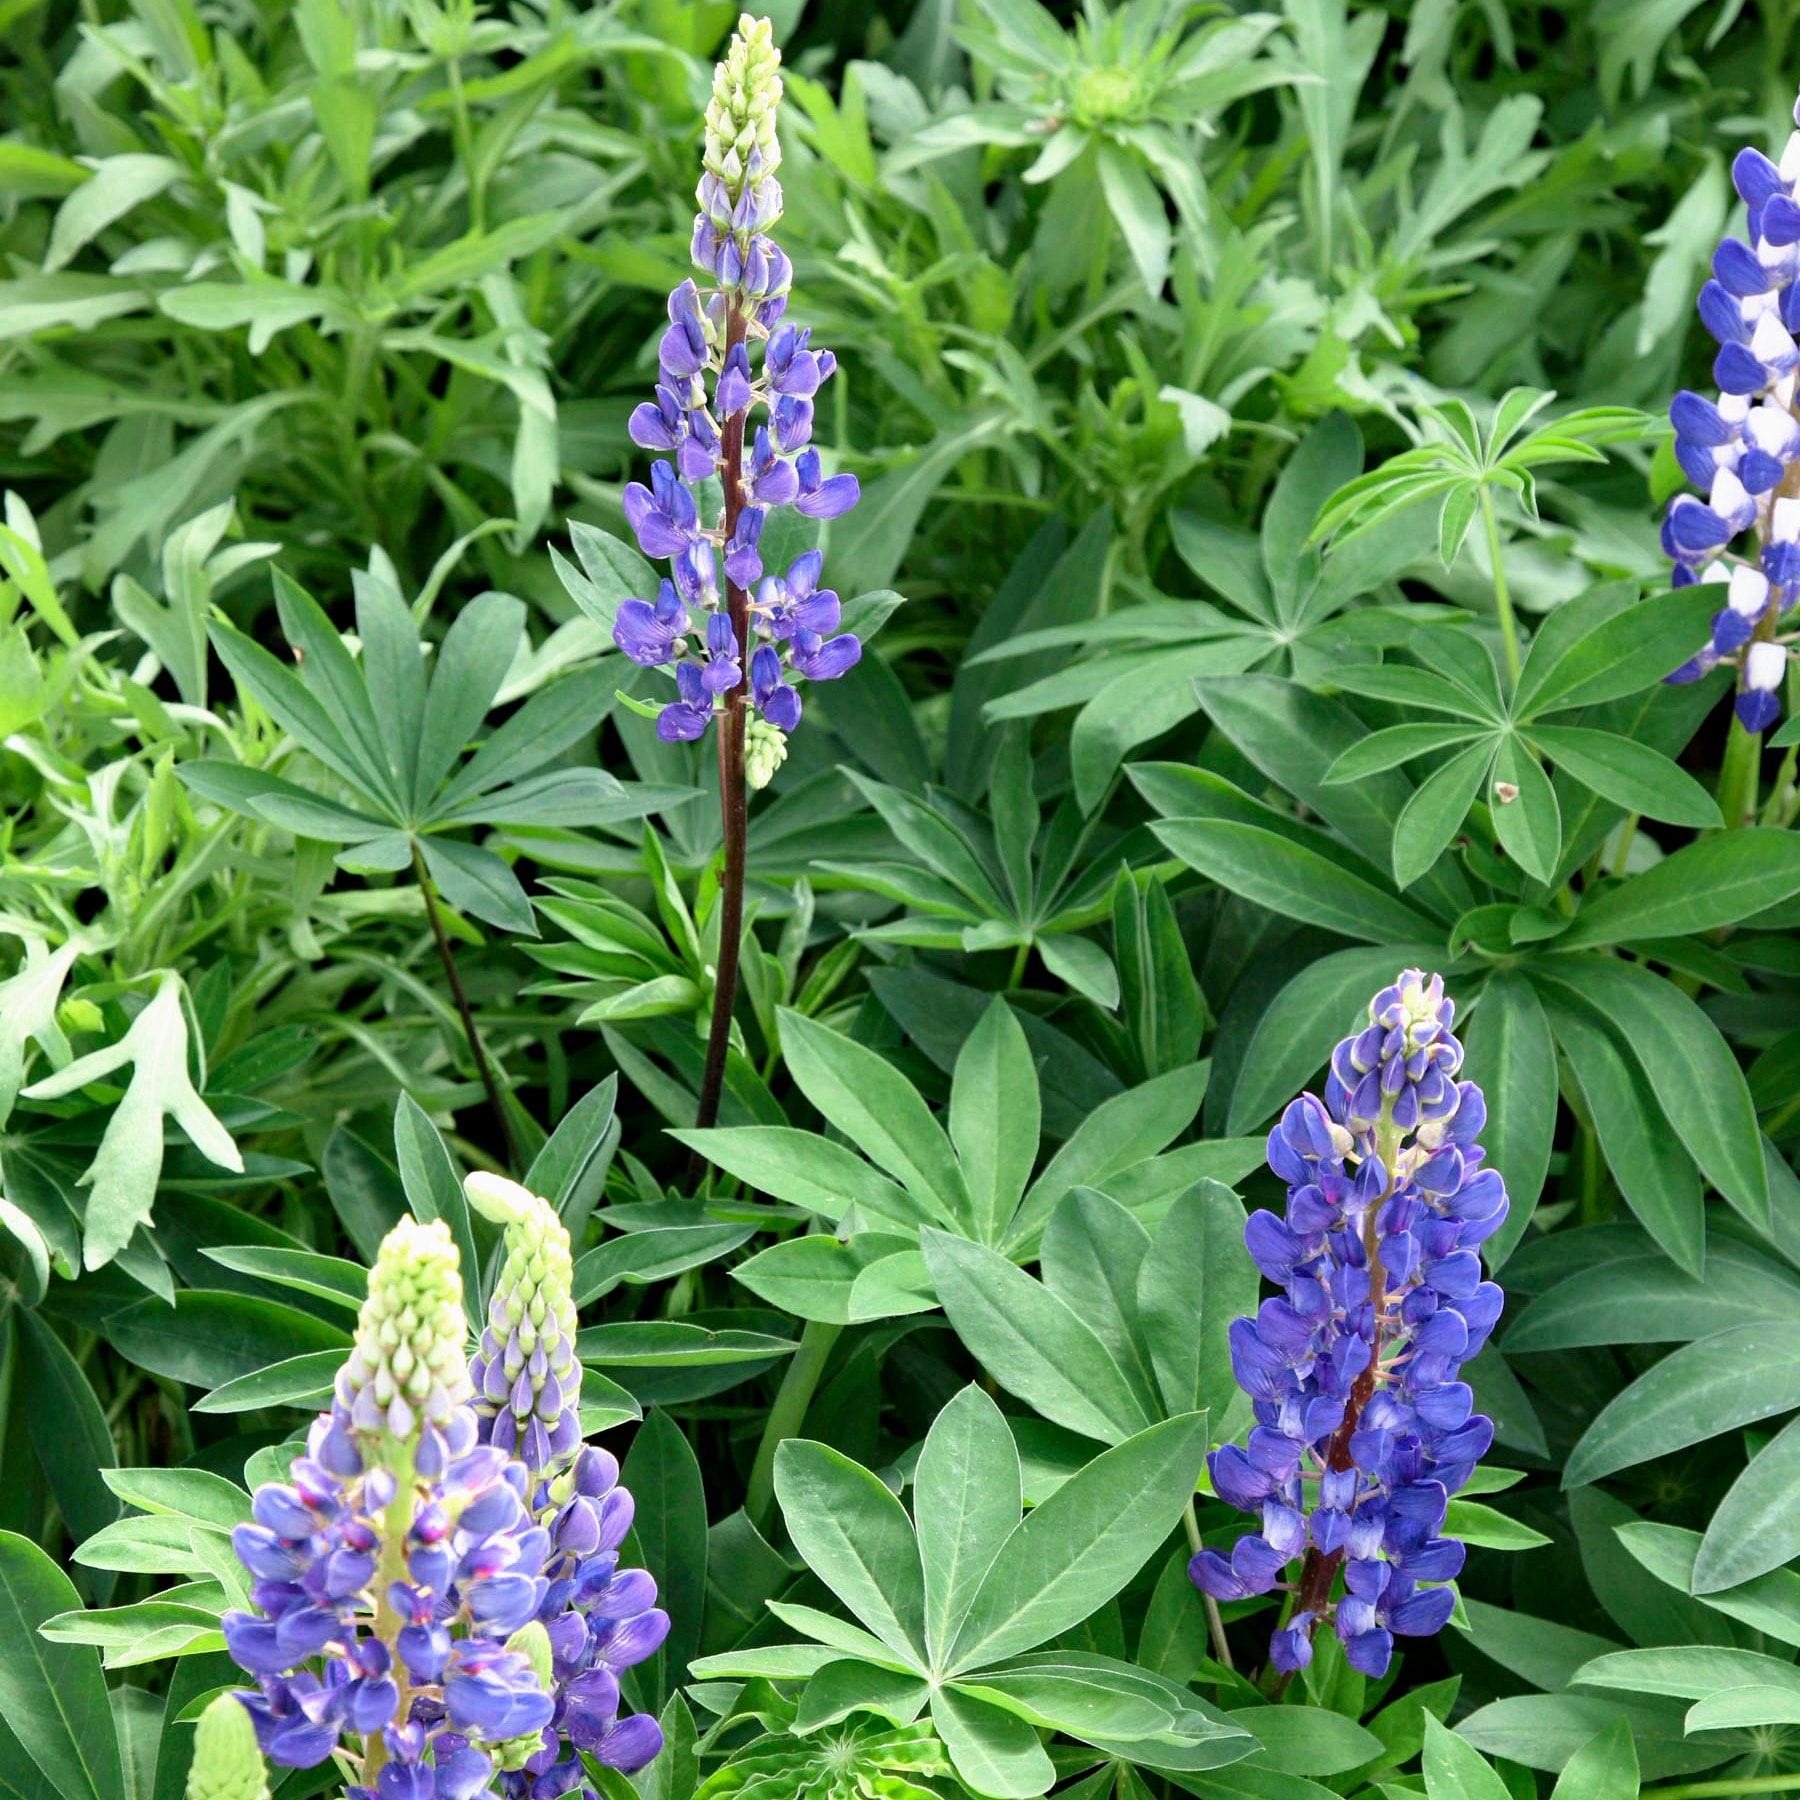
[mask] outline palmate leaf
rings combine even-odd
[[[611,707],[614,681],[600,669],[577,670],[531,697],[464,762],[464,751],[494,704],[523,635],[523,604],[502,594],[484,594],[461,609],[439,647],[428,678],[419,626],[391,582],[368,575],[356,582],[360,664],[312,597],[278,569],[275,582],[281,625],[301,660],[295,673],[227,624],[214,624],[214,642],[237,682],[315,757],[351,786],[360,804],[348,806],[312,794],[271,772],[212,760],[181,766],[189,787],[231,810],[275,824],[296,836],[347,845],[335,860],[354,871],[402,871],[419,858],[438,892],[455,908],[518,935],[537,934],[532,908],[509,865],[492,851],[445,834],[456,829],[489,824],[542,828],[622,822],[668,804],[666,790],[629,789],[599,769],[543,769],[593,729]]]

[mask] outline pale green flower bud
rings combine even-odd
[[[572,1298],[572,1260],[569,1234],[551,1204],[515,1182],[479,1171],[465,1179],[465,1192],[474,1210],[504,1227],[504,1261],[496,1282],[478,1352],[470,1368],[484,1439],[517,1456],[536,1473],[578,1449],[581,1370],[574,1353],[576,1314]]]
[[[269,1791],[264,1762],[259,1752],[252,1722],[244,1705],[232,1693],[224,1693],[215,1698],[201,1714],[196,1724],[193,1756],[187,1779],[185,1800],[268,1800]]]
[[[781,730],[758,717],[751,717],[745,724],[745,778],[750,788],[760,790],[767,786],[787,756],[786,736]]]
[[[421,1222],[408,1215],[390,1231],[380,1247],[357,1323],[354,1347],[337,1380],[337,1397],[356,1429],[367,1432],[385,1431],[404,1441],[415,1437],[424,1421],[441,1426],[471,1396],[458,1250],[444,1221]]]
[[[746,179],[754,182],[777,171],[781,158],[776,126],[783,85],[779,75],[780,53],[774,43],[770,21],[743,14],[723,59],[716,65],[712,97],[705,114],[704,166],[724,182],[734,202]]]

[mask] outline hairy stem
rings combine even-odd
[[[744,768],[746,700],[750,656],[748,594],[727,576],[726,591],[729,614],[737,639],[742,673],[738,685],[726,695],[717,723],[719,786],[724,849],[716,974],[707,1052],[695,1123],[697,1129],[709,1129],[717,1120],[737,989],[746,865],[747,797]],[[741,483],[745,412],[739,412],[724,422],[722,433],[725,540],[730,543],[744,504]],[[746,321],[742,308],[734,302],[727,314],[725,352],[746,340]],[[689,1185],[698,1185],[706,1164],[698,1150],[689,1159]]]
[[[1758,797],[1761,735],[1746,730],[1734,711],[1730,725],[1727,745],[1720,774],[1717,799],[1727,830],[1753,824]]]
[[[774,1510],[774,1460],[779,1443],[799,1432],[826,1364],[843,1327],[811,1319],[805,1325],[798,1350],[791,1359],[767,1419],[748,1485],[745,1510],[751,1522],[766,1535]]]
[[[511,1127],[491,1064],[485,1053],[442,920],[434,888],[416,843],[413,848],[413,867],[453,1000],[480,1079],[500,1132],[508,1169],[516,1172],[518,1159]]]
[[[1766,1776],[1733,1778],[1661,1787],[1645,1787],[1640,1789],[1640,1794],[1653,1800],[1710,1800],[1716,1796],[1721,1797],[1789,1791],[1800,1788],[1800,1772],[1786,1772]]]
[[[1215,1661],[1230,1672],[1235,1668],[1217,1601],[1211,1594],[1201,1593],[1202,1600]],[[1184,1523],[1191,1553],[1197,1555],[1203,1547],[1194,1499],[1190,1497],[1184,1510]]]
[[[1503,568],[1500,534],[1491,494],[1485,483],[1479,490],[1481,511],[1492,570],[1492,582],[1502,639],[1503,652],[1510,684],[1516,684],[1521,670],[1521,661],[1516,620]]]

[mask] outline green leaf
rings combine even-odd
[[[1024,1260],[1035,1251],[1044,1226],[1065,1193],[1078,1186],[1105,1187],[1110,1179],[1157,1155],[1191,1125],[1203,1099],[1210,1066],[1204,1061],[1168,1073],[1108,1098],[1092,1110],[1065,1142],[1026,1193],[1001,1245],[1008,1255]]]
[[[1401,812],[1395,826],[1392,848],[1392,867],[1396,886],[1405,890],[1430,871],[1463,824],[1496,752],[1492,739],[1484,738],[1442,764],[1417,788]]]
[[[14,1391],[30,1397],[25,1411],[32,1447],[73,1539],[78,1543],[115,1521],[120,1506],[99,1472],[114,1463],[116,1451],[106,1415],[83,1370],[51,1327],[36,1312],[15,1308],[21,1386]]]
[[[968,1240],[926,1228],[920,1232],[921,1248],[937,1294],[960,1338],[994,1380],[1057,1424],[1103,1442],[1119,1444],[1150,1425],[1152,1415],[1101,1339],[1071,1306],[998,1253]]]
[[[606,1366],[654,1368],[675,1367],[708,1367],[767,1362],[792,1353],[798,1345],[792,1340],[748,1330],[715,1330],[679,1321],[629,1321],[592,1327],[577,1333],[576,1354],[586,1362]]]
[[[1510,735],[1500,740],[1494,762],[1489,805],[1496,835],[1504,851],[1537,881],[1552,881],[1561,847],[1561,818],[1554,790],[1544,771],[1519,738]]]
[[[973,1224],[973,1207],[949,1141],[912,1084],[881,1055],[798,1013],[783,1008],[779,1015],[783,1053],[789,1069],[807,1099],[879,1165],[891,1173],[934,1218],[966,1228]]]
[[[458,1171],[435,1125],[411,1096],[403,1091],[395,1103],[394,1136],[397,1165],[409,1209],[423,1224],[440,1220],[448,1227],[458,1249],[463,1278],[464,1310],[473,1334],[479,1335],[486,1321],[486,1305],[478,1272],[482,1268],[475,1251],[469,1208]]]
[[[1432,924],[1409,906],[1305,847],[1261,827],[1222,820],[1180,819],[1155,821],[1150,828],[1174,855],[1230,892],[1287,917],[1352,938],[1376,942],[1432,936]]]
[[[1800,1646],[1800,1576],[1788,1570],[1778,1570],[1736,1587],[1700,1596],[1705,1605],[1780,1643]],[[1661,1582],[1681,1593],[1688,1593],[1702,1534],[1679,1527],[1643,1521],[1633,1521],[1616,1527],[1615,1536],[1632,1557]]]
[[[1709,1243],[1704,1281],[1685,1273],[1658,1254],[1629,1256],[1580,1271],[1535,1296],[1513,1320],[1504,1339],[1509,1350],[1521,1353],[1603,1345],[1693,1341],[1733,1325],[1792,1319],[1800,1309],[1800,1280],[1785,1266],[1717,1232]]]
[[[1703,1173],[1753,1225],[1766,1230],[1769,1213],[1768,1180],[1754,1108],[1741,1067],[1715,1025],[1697,1005],[1671,983],[1636,965],[1586,958],[1557,960],[1550,975],[1605,1018],[1642,1066],[1660,1108]]]
[[[428,806],[491,707],[510,666],[524,628],[525,606],[510,596],[494,593],[479,596],[460,609],[437,653],[422,718],[411,803],[416,811]]]
[[[977,1794],[1003,1800],[1023,1800],[1046,1793],[1055,1781],[1055,1769],[1039,1741],[1037,1732],[1017,1716],[947,1685],[932,1690],[931,1715],[933,1725],[945,1745],[962,1783]]]
[[[1550,1800],[1638,1800],[1640,1771],[1629,1719],[1621,1717],[1589,1740],[1563,1768]]]
[[[1582,1010],[1554,1003],[1550,1012],[1557,1038],[1598,1136],[1607,1163],[1631,1210],[1667,1255],[1693,1278],[1704,1274],[1706,1245],[1702,1189],[1698,1171],[1653,1101],[1644,1078],[1605,1029]]]
[[[1516,974],[1504,971],[1490,977],[1464,1035],[1466,1051],[1464,1075],[1481,1087],[1487,1106],[1487,1124],[1483,1136],[1488,1165],[1499,1170],[1511,1201],[1507,1221],[1484,1248],[1490,1269],[1499,1267],[1521,1238],[1535,1208],[1548,1171],[1558,1100],[1555,1052],[1545,1011],[1534,989]]]
[[[135,1686],[121,1685],[109,1691],[115,1734],[119,1746],[125,1800],[152,1800],[165,1711],[165,1698]]]
[[[939,1413],[925,1440],[914,1475],[914,1510],[924,1586],[926,1648],[931,1666],[940,1665],[973,1597],[1002,1543],[1019,1523],[1022,1507],[1020,1465],[1016,1445],[997,1406],[978,1385],[964,1387]]]
[[[1238,1136],[1266,1123],[1324,1066],[1336,1042],[1366,1025],[1369,997],[1391,982],[1400,969],[1413,963],[1424,965],[1440,952],[1432,932],[1420,931],[1395,944],[1338,951],[1310,963],[1283,987],[1263,1013],[1243,1057],[1231,1097],[1227,1131]]]
[[[1715,1509],[1695,1561],[1692,1591],[1704,1595],[1740,1585],[1787,1564],[1800,1550],[1800,1517],[1792,1501],[1800,1475],[1800,1421],[1791,1421],[1754,1456]]]
[[[1603,1408],[1571,1451],[1562,1481],[1565,1488],[1573,1488],[1800,1405],[1800,1326],[1771,1322],[1732,1327],[1676,1349],[1631,1383]]]
[[[220,1266],[316,1296],[355,1314],[368,1294],[368,1270],[361,1265],[341,1258],[276,1246],[246,1245],[203,1247],[202,1254]]]
[[[1503,1551],[1525,1551],[1551,1543],[1551,1539],[1495,1509],[1470,1500],[1451,1498],[1444,1532],[1474,1546]]]
[[[1370,733],[1343,752],[1327,771],[1324,780],[1331,785],[1355,782],[1392,769],[1437,750],[1464,744],[1480,732],[1475,725],[1418,723],[1398,725]]]
[[[1560,769],[1619,806],[1665,822],[1697,828],[1717,827],[1724,823],[1714,800],[1699,783],[1668,756],[1617,733],[1586,728],[1533,726],[1527,734],[1531,742]]]
[[[241,1487],[219,1475],[200,1469],[129,1468],[101,1470],[102,1478],[120,1499],[152,1515],[186,1519],[225,1533],[252,1518],[251,1498]]]
[[[583,1254],[574,1265],[570,1292],[576,1307],[584,1307],[625,1282],[643,1286],[709,1263],[743,1245],[755,1232],[754,1224],[705,1224],[662,1227],[624,1233]]]
[[[944,1663],[951,1672],[965,1671],[1031,1648],[1076,1624],[1114,1596],[1158,1549],[1194,1492],[1207,1445],[1206,1419],[1192,1414],[1157,1425],[1094,1459],[1028,1515],[1006,1540],[981,1584]]]
[[[1800,836],[1785,830],[1751,828],[1721,833],[1678,849],[1642,874],[1634,876],[1584,905],[1560,943],[1565,946],[1608,945],[1632,939],[1681,936],[1731,925],[1800,894]]]
[[[302,1354],[221,1384],[193,1403],[193,1412],[216,1414],[254,1411],[277,1406],[316,1405],[329,1399],[337,1373],[346,1359],[346,1352],[336,1349]]]
[[[649,1409],[621,1468],[621,1480],[638,1505],[624,1561],[646,1568],[654,1579],[659,1602],[671,1619],[670,1632],[647,1669],[640,1665],[639,1683],[648,1682],[654,1705],[689,1680],[689,1664],[699,1646],[705,1597],[708,1553],[706,1494],[700,1465],[684,1432],[661,1408]]]
[[[1544,713],[1620,699],[1661,680],[1691,654],[1695,644],[1705,639],[1712,615],[1723,602],[1723,590],[1717,586],[1684,589],[1610,614],[1541,667],[1536,656],[1529,661],[1514,698],[1514,719],[1525,722]]]
[[[975,1236],[986,1244],[998,1243],[1023,1194],[1037,1154],[1040,1125],[1038,1073],[1022,1028],[1002,996],[995,997],[957,1056],[949,1106],[949,1131],[972,1202]]]
[[[1046,1227],[1038,1256],[1043,1283],[1099,1338],[1137,1400],[1145,1425],[1162,1414],[1154,1376],[1141,1336],[1137,1304],[1137,1281],[1151,1241],[1143,1225],[1117,1200],[1091,1187],[1071,1189],[1058,1203]],[[1193,1411],[1192,1401],[1175,1411]]]
[[[33,1542],[12,1532],[0,1532],[0,1641],[7,1647],[0,1659],[0,1719],[62,1800],[126,1800],[118,1743],[99,1658],[91,1648],[47,1641],[39,1629],[50,1618],[81,1608],[80,1598],[67,1578]]]
[[[903,1663],[925,1670],[925,1598],[920,1553],[911,1524],[899,1502],[876,1476],[839,1452],[809,1440],[790,1438],[780,1443],[775,1460],[775,1490],[793,1543],[818,1577]]]
[[[1139,1332],[1153,1367],[1165,1410],[1174,1416],[1195,1410],[1209,1410],[1214,1438],[1223,1437],[1225,1416],[1235,1392],[1226,1337],[1231,1319],[1254,1312],[1259,1289],[1255,1269],[1242,1251],[1244,1211],[1234,1194],[1217,1183],[1202,1180],[1171,1203],[1138,1270],[1136,1300]]]
[[[1364,1765],[1381,1753],[1381,1741],[1351,1719],[1320,1707],[1252,1706],[1231,1711],[1232,1720],[1253,1734],[1263,1747],[1255,1765],[1271,1767],[1283,1774],[1302,1777],[1330,1777]]]
[[[857,1232],[846,1241],[828,1233],[808,1233],[766,1247],[732,1269],[732,1276],[765,1302],[803,1318],[841,1326],[855,1318],[889,1316],[886,1310],[867,1311],[872,1295],[857,1293],[857,1282],[866,1270],[917,1250],[915,1233]],[[900,1313],[931,1309],[936,1300],[898,1306]]]
[[[1510,1800],[1508,1790],[1494,1770],[1467,1740],[1455,1734],[1430,1714],[1425,1718],[1425,1739],[1422,1766],[1428,1800]]]
[[[105,157],[95,164],[92,176],[71,192],[56,212],[42,266],[44,275],[55,274],[106,228],[138,206],[161,195],[184,176],[183,164],[168,156],[129,152]]]
[[[270,1362],[311,1352],[348,1351],[350,1335],[297,1308],[235,1292],[188,1289],[177,1292],[173,1308],[156,1298],[128,1306],[104,1322],[104,1334],[123,1357],[154,1374],[208,1390],[259,1370]]]

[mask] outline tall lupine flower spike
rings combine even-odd
[[[1727,583],[1727,604],[1714,617],[1708,644],[1667,678],[1673,682],[1693,682],[1724,663],[1737,668],[1736,714],[1747,731],[1760,732],[1776,720],[1791,647],[1800,635],[1792,612],[1800,596],[1800,417],[1796,413],[1796,382],[1800,375],[1800,202],[1800,134],[1791,134],[1778,165],[1754,148],[1741,149],[1732,166],[1734,184],[1747,209],[1748,241],[1726,236],[1713,256],[1713,274],[1697,296],[1700,319],[1720,345],[1713,372],[1720,393],[1715,401],[1685,390],[1671,404],[1675,454],[1684,472],[1707,498],[1684,493],[1671,499],[1661,535],[1678,587],[1702,581]]]
[[[843,674],[861,656],[858,638],[841,631],[837,595],[817,588],[817,553],[799,557],[784,574],[765,573],[759,546],[768,512],[784,505],[820,521],[846,513],[860,497],[854,475],[826,475],[812,445],[813,395],[837,366],[831,351],[812,347],[808,331],[783,321],[793,267],[769,235],[782,216],[777,119],[783,88],[769,22],[744,15],[716,72],[708,112],[691,255],[702,279],[685,281],[670,294],[655,397],[636,408],[629,425],[635,443],[666,456],[653,464],[649,488],[634,482],[624,490],[623,508],[646,556],[673,560],[656,601],[628,600],[619,607],[613,636],[628,658],[644,666],[673,666],[679,696],[662,708],[657,729],[665,742],[698,740],[721,706],[734,757],[750,715],[750,740],[742,771],[752,787],[764,787],[785,756],[785,738],[798,724],[803,706],[794,680],[827,680]],[[703,522],[694,488],[716,474],[722,482],[723,510]]]
[[[253,1520],[233,1530],[233,1548],[250,1575],[250,1610],[227,1611],[221,1622],[230,1654],[259,1684],[237,1695],[262,1754],[279,1767],[312,1767],[336,1753],[361,1768],[349,1800],[472,1800],[496,1783],[511,1800],[555,1800],[582,1785],[581,1751],[627,1773],[644,1766],[662,1746],[653,1718],[618,1719],[618,1672],[653,1652],[669,1629],[648,1575],[615,1566],[633,1511],[606,1452],[576,1447],[549,1482],[481,1436],[471,1397],[457,1250],[445,1225],[404,1219],[383,1241],[360,1314],[354,1349],[285,1484],[265,1483],[252,1498]],[[561,1322],[567,1286],[544,1309]]]
[[[1228,1329],[1234,1376],[1253,1401],[1256,1420],[1245,1447],[1227,1444],[1208,1458],[1214,1492],[1261,1521],[1227,1553],[1205,1548],[1190,1560],[1189,1577],[1207,1594],[1226,1601],[1282,1589],[1293,1597],[1270,1643],[1271,1662],[1286,1675],[1307,1665],[1318,1624],[1330,1619],[1352,1667],[1377,1678],[1387,1670],[1395,1635],[1431,1636],[1449,1619],[1465,1546],[1442,1535],[1448,1497],[1464,1484],[1494,1435],[1457,1373],[1484,1343],[1502,1309],[1501,1289],[1482,1278],[1477,1246],[1500,1227],[1508,1207],[1503,1184],[1475,1142],[1487,1116],[1480,1089],[1456,1077],[1462,1058],[1441,978],[1409,969],[1371,1001],[1368,1026],[1336,1046],[1323,1101],[1308,1093],[1291,1103],[1268,1139],[1268,1165],[1289,1187],[1284,1219],[1261,1209],[1246,1222],[1246,1246],[1260,1271],[1285,1291]],[[1303,1557],[1298,1582],[1283,1579],[1288,1565]]]
[[[535,1476],[568,1463],[580,1446],[579,1411],[581,1368],[574,1354],[575,1310],[571,1296],[572,1264],[568,1232],[549,1203],[518,1184],[482,1171],[464,1181],[468,1200],[479,1214],[504,1226],[504,1257],[477,1353],[470,1366],[481,1439],[519,1457]]]
[[[196,1723],[193,1753],[185,1789],[185,1800],[269,1800],[266,1771],[249,1714],[233,1696],[221,1693],[204,1709]]]

